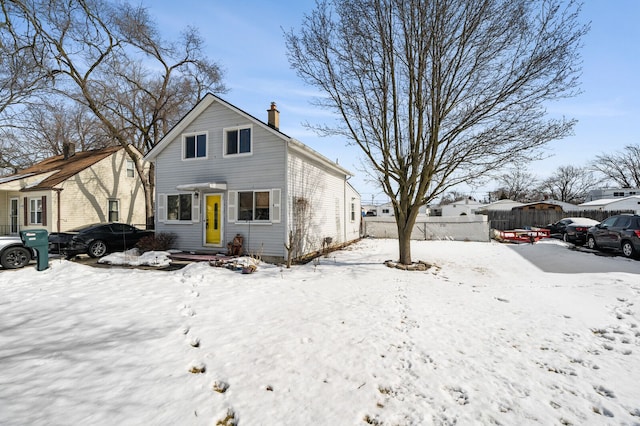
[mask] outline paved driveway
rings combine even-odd
[[[547,242],[542,241],[535,244],[515,244],[509,246],[527,260],[545,272],[560,273],[600,273],[613,272],[640,273],[640,260],[628,259],[616,254],[590,250],[585,247],[576,247],[555,241]]]

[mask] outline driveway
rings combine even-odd
[[[640,274],[640,260],[628,259],[618,254],[591,250],[585,247],[578,247],[555,240],[542,240],[535,244],[516,244],[508,246],[524,258],[545,272],[570,274],[575,273],[597,273],[618,272],[635,273]]]

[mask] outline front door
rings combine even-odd
[[[222,194],[212,194],[210,195],[206,195],[206,219],[205,242],[206,245],[221,246],[222,228]]]
[[[10,198],[10,210],[9,214],[10,218],[10,234],[17,234],[19,229],[19,223],[18,198]]]

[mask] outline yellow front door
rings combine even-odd
[[[222,211],[222,198],[221,194],[206,195],[206,222],[205,243],[209,245],[219,246],[221,245]]]

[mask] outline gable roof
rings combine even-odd
[[[66,159],[61,155],[48,158],[15,174],[6,176],[2,178],[2,183],[39,175],[47,175],[41,180],[26,188],[21,191],[33,191],[37,190],[50,189],[80,172],[124,148],[119,145],[98,150],[84,151],[77,152],[72,156]]]
[[[605,198],[586,202],[579,205],[579,206],[584,207],[606,206],[607,205],[617,203],[623,201],[637,199],[640,203],[640,196],[636,195],[621,198],[620,197],[616,198]]]
[[[241,109],[208,92],[144,157],[144,161],[152,161],[175,139],[182,134],[187,127],[203,112],[211,105],[216,102],[230,109],[264,129],[272,133],[285,142],[292,148],[298,152],[306,155],[319,161],[325,165],[334,169],[348,176],[352,176],[352,173],[301,142],[272,127]]]

